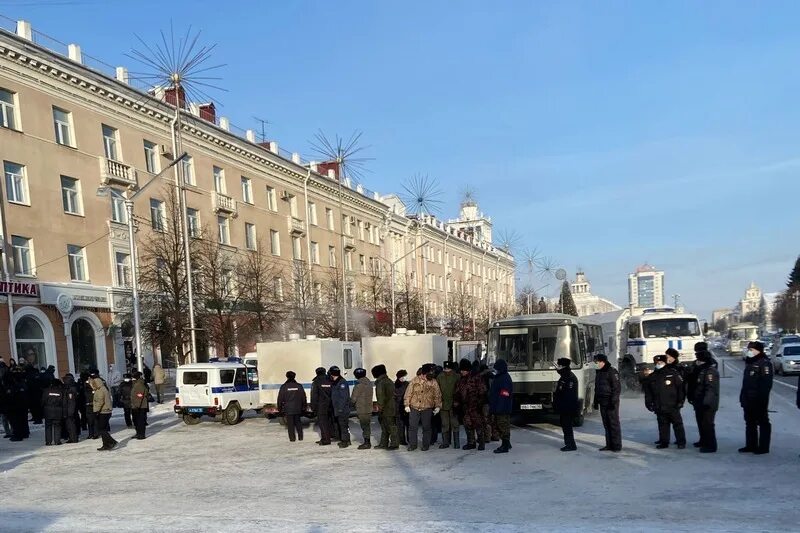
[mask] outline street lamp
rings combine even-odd
[[[185,151],[180,157],[174,160],[166,167],[148,181],[133,194],[128,193],[124,195],[108,186],[100,186],[95,193],[99,197],[115,196],[124,200],[126,209],[128,234],[131,262],[131,280],[132,302],[134,317],[134,329],[137,359],[137,370],[141,372],[143,368],[143,358],[140,319],[140,311],[138,289],[138,273],[136,245],[134,233],[134,218],[133,209],[135,199],[139,196],[153,183],[174,166],[187,157],[188,155]]]
[[[399,258],[393,261],[390,261],[382,257],[378,256],[379,259],[384,261],[390,265],[391,302],[392,310],[392,333],[394,333],[396,328],[396,321],[395,316],[396,312],[395,297],[395,274],[396,264],[420,248],[428,244],[430,241],[425,241]]]

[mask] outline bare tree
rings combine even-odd
[[[391,334],[391,322],[389,313],[390,301],[390,287],[384,271],[379,268],[379,265],[371,264],[366,277],[362,284],[362,289],[365,294],[364,301],[359,302],[361,308],[369,313],[368,326],[369,331],[378,335],[384,335]]]
[[[472,336],[473,330],[473,326],[472,322],[474,309],[474,298],[468,291],[468,283],[461,282],[456,284],[455,289],[450,295],[448,312],[449,318],[447,328],[451,334],[465,339]]]
[[[422,330],[423,326],[423,305],[422,296],[419,289],[416,285],[415,281],[410,273],[407,273],[401,280],[400,290],[395,291],[396,320],[395,321],[397,326],[409,329]]]
[[[237,284],[240,295],[242,314],[247,316],[246,329],[241,331],[241,335],[247,338],[251,343],[264,341],[275,336],[279,329],[280,322],[286,307],[284,303],[276,292],[276,279],[284,279],[284,267],[279,261],[275,260],[262,243],[258,242],[255,250],[245,252],[238,263],[237,268]]]
[[[306,263],[301,260],[294,260],[292,266],[292,289],[291,300],[292,316],[294,324],[299,330],[304,337],[314,331],[314,323],[317,315],[316,308],[320,301],[320,296],[316,294],[311,273]]]
[[[342,338],[344,334],[344,320],[343,307],[344,289],[342,273],[338,267],[331,267],[323,277],[321,282],[322,294],[319,317],[318,318],[318,329],[321,335],[332,338]]]
[[[519,310],[519,314],[533,314],[538,313],[538,296],[532,286],[526,286],[521,289],[517,295],[516,303]]]

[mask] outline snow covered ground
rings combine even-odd
[[[636,394],[622,400],[623,453],[598,453],[603,440],[599,416],[592,416],[577,433],[579,452],[562,453],[560,428],[546,423],[513,429],[511,454],[433,449],[421,452],[321,448],[314,444],[316,434],[307,430],[305,442],[289,443],[282,427],[254,415],[233,428],[208,422],[190,428],[177,420],[167,403],[152,411],[148,440],[137,442],[118,416],[111,422],[121,446],[114,452],[97,452],[98,440],[57,447],[43,447],[43,431],[36,428],[30,441],[15,444],[0,438],[0,485],[4,494],[0,518],[1,531],[413,531],[628,531],[651,530],[688,531],[798,531],[800,412],[795,406],[796,378],[784,379],[774,387],[771,404],[774,431],[772,453],[764,456],[741,455],[735,450],[743,444],[744,432],[738,396],[741,362],[729,360],[722,384],[723,400],[717,419],[720,453],[700,455],[694,448],[655,450],[656,422]],[[697,440],[696,428],[691,411],[684,409],[689,441]],[[361,434],[354,420],[350,428],[356,438]]]

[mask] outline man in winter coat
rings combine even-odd
[[[419,370],[417,375],[410,383],[404,397],[404,409],[409,415],[409,440],[408,451],[416,450],[418,443],[418,429],[421,421],[423,434],[421,450],[426,452],[430,447],[432,435],[432,417],[441,410],[442,401],[441,392],[435,378],[435,364],[426,364]]]
[[[64,411],[64,389],[61,380],[54,379],[49,386],[43,391],[41,400],[45,424],[45,443],[47,446],[54,445],[61,445],[61,423]]]
[[[78,414],[78,389],[73,374],[67,373],[64,377],[64,404],[62,437],[66,436],[68,443],[74,443],[78,442],[78,429],[79,425]]]
[[[153,368],[152,375],[154,386],[155,386],[157,403],[162,404],[162,399],[163,391],[166,379],[166,374],[164,369],[159,363],[155,363]]]
[[[152,372],[150,368],[145,364],[143,366],[143,377],[146,384],[149,384],[152,380]]]
[[[120,407],[120,394],[119,387],[122,381],[122,376],[115,368],[113,364],[109,366],[108,377],[107,383],[111,392],[113,402],[116,407]]]
[[[717,451],[717,443],[715,431],[715,416],[719,406],[719,374],[717,370],[717,363],[713,358],[711,353],[706,350],[696,352],[696,370],[692,375],[695,381],[691,388],[693,395],[689,400],[694,407],[700,438],[694,445],[700,448],[700,453],[713,453]]]
[[[764,353],[764,344],[758,341],[749,342],[740,397],[740,403],[743,409],[746,428],[746,442],[745,447],[739,449],[739,453],[746,453],[765,454],[769,452],[771,437],[771,425],[768,414],[769,397],[773,383],[772,366],[770,360]]]
[[[485,450],[486,437],[486,419],[484,413],[484,407],[487,403],[487,389],[484,381],[481,376],[478,364],[471,364],[468,359],[462,359],[459,363],[459,370],[461,377],[457,384],[454,399],[454,408],[462,417],[466,433],[467,441],[462,450],[476,449],[476,432],[477,434],[477,450]]]
[[[571,370],[571,360],[568,358],[561,358],[557,360],[557,371],[560,377],[556,385],[553,395],[553,409],[559,416],[564,438],[564,446],[560,450],[564,452],[577,450],[573,429],[574,419],[579,415],[580,411],[578,388],[578,379]]]
[[[379,444],[374,448],[379,449],[395,450],[399,448],[396,417],[396,407],[394,395],[395,389],[393,382],[388,376],[385,365],[377,365],[371,369],[372,376],[376,379],[375,383],[376,399],[379,413],[378,416],[381,429],[381,436]]]
[[[645,383],[645,402],[648,410],[655,413],[657,417],[659,436],[656,448],[661,449],[669,447],[670,437],[670,426],[674,431],[678,449],[685,449],[686,441],[685,431],[680,411],[685,401],[685,387],[681,376],[674,366],[667,366],[667,355],[657,355],[654,359],[657,368],[647,379]]]
[[[124,373],[122,382],[119,387],[120,395],[120,402],[122,406],[126,425],[129,429],[133,427],[133,421],[131,415],[131,405],[133,381],[132,377],[130,373]]]
[[[110,434],[110,427],[109,423],[112,412],[112,402],[110,392],[106,386],[104,381],[98,377],[90,378],[90,384],[94,393],[92,397],[93,402],[92,409],[95,415],[96,426],[103,444],[97,451],[105,451],[114,449],[118,443]]]
[[[328,370],[332,380],[331,393],[331,399],[334,417],[338,428],[340,439],[338,446],[342,448],[350,447],[349,418],[351,409],[350,396],[350,390],[347,381],[341,376],[341,372],[338,366],[333,366]]]
[[[598,368],[595,378],[595,388],[594,409],[599,408],[605,431],[606,445],[599,450],[606,451],[619,452],[622,448],[621,428],[619,418],[619,407],[621,390],[618,371],[610,365],[605,354],[598,354],[593,357]]]
[[[41,397],[42,393],[49,385],[51,381],[46,375],[46,369],[42,368],[38,373],[33,366],[26,365],[26,390],[28,395],[27,399],[28,401],[27,406],[30,411],[32,424],[37,425],[42,424],[43,420],[43,408],[41,402]]]
[[[363,440],[363,444],[358,447],[359,450],[367,449],[371,449],[371,426],[372,408],[373,386],[372,382],[366,377],[366,370],[362,368],[355,368],[354,375],[357,381],[353,388],[351,395],[351,405],[355,407],[362,431]]]
[[[316,377],[312,380],[311,397],[311,409],[315,413],[320,432],[320,440],[315,443],[323,446],[331,444],[331,440],[333,429],[331,397],[331,388],[332,382],[328,377],[325,368],[320,367],[316,369]]]
[[[277,401],[279,412],[285,417],[290,442],[295,442],[296,438],[301,442],[303,439],[303,430],[301,418],[302,414],[308,411],[307,397],[303,386],[297,383],[296,378],[296,373],[292,371],[287,371],[286,376],[287,380],[280,388]]]
[[[7,411],[12,432],[12,436],[9,441],[21,441],[30,436],[28,421],[28,405],[29,401],[28,380],[25,371],[18,366],[7,375],[8,383],[6,387],[7,393]]]
[[[131,388],[130,397],[131,416],[136,432],[136,440],[144,440],[146,437],[147,415],[149,411],[149,389],[143,378],[143,373],[136,371],[132,373],[134,381]]]
[[[404,446],[408,446],[408,433],[409,417],[404,408],[404,397],[409,384],[407,377],[408,373],[404,368],[396,372],[396,379],[394,383],[395,389],[394,396],[397,415],[396,419],[399,445]]]
[[[88,439],[95,439],[99,438],[97,421],[97,417],[94,411],[94,388],[92,385],[93,378],[90,374],[86,374],[86,377],[82,384],[84,391],[85,419],[88,432]]]
[[[494,365],[495,376],[492,382],[489,394],[489,399],[490,413],[494,415],[501,439],[501,446],[494,450],[494,453],[507,453],[512,447],[510,441],[510,420],[513,404],[513,383],[507,369],[507,365],[506,361],[502,359],[497,359]]]
[[[456,386],[460,378],[459,374],[453,370],[457,368],[457,364],[453,362],[448,361],[444,363],[443,371],[437,376],[437,380],[442,396],[442,409],[440,413],[442,428],[442,444],[438,447],[441,449],[448,448],[451,443],[451,435],[453,448],[460,449],[459,421],[457,414],[453,408],[454,397]]]

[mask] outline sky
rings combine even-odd
[[[428,174],[442,189],[440,219],[454,218],[466,187],[473,190],[483,212],[491,216],[496,233],[517,232],[517,258],[534,249],[568,271],[570,278],[582,267],[593,285],[593,292],[627,305],[627,275],[645,261],[665,271],[666,299],[677,293],[687,309],[709,318],[712,309],[735,306],[752,280],[766,292],[781,291],[798,253],[800,173],[800,32],[800,2],[574,2],[510,1],[496,2],[248,1],[0,0],[0,16],[29,19],[34,28],[112,64],[143,70],[128,54],[143,48],[136,36],[151,44],[171,25],[181,34],[191,27],[202,31],[201,42],[217,45],[211,64],[225,64],[215,72],[224,91],[209,91],[233,125],[261,131],[256,117],[268,119],[267,137],[313,160],[310,142],[318,131],[346,136],[360,130],[368,158],[365,186],[382,193],[397,191],[415,174]],[[517,284],[538,287],[549,282],[521,265]]]

